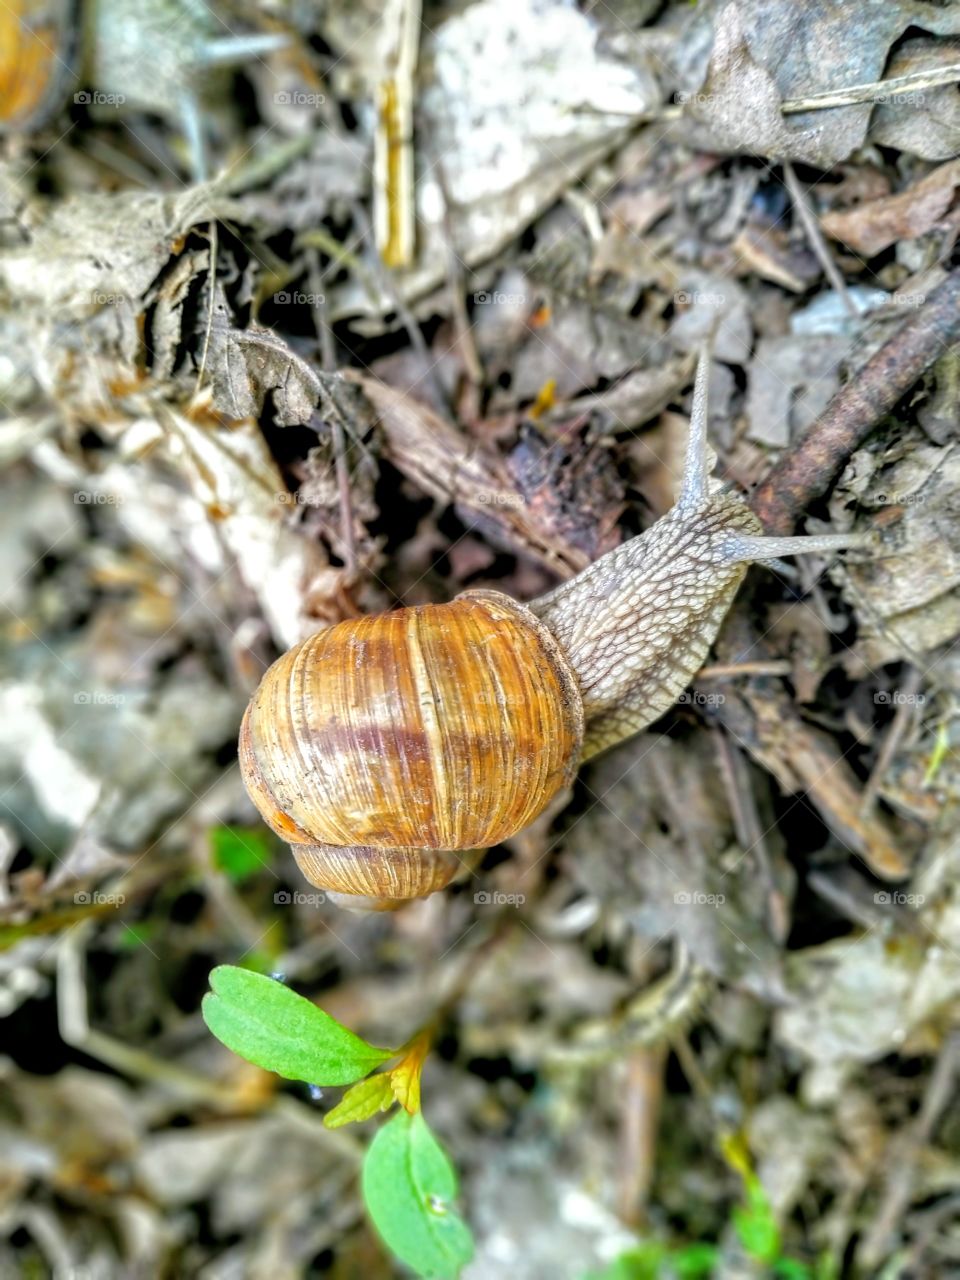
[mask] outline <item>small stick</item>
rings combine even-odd
[[[716,663],[705,666],[697,673],[697,680],[706,679],[724,679],[745,676],[784,676],[792,674],[793,666],[789,660],[782,659],[739,662],[737,663]]]
[[[887,79],[853,86],[833,91],[826,91],[803,98],[786,100],[782,104],[783,113],[799,113],[809,110],[818,110],[876,101],[925,89],[944,86],[960,80],[960,63],[953,63],[940,68],[926,69]]]
[[[413,260],[415,245],[413,123],[413,106],[421,21],[421,0],[392,0],[386,15],[385,26],[393,28],[393,46],[387,61],[387,74],[379,84],[378,122],[375,134],[375,179],[374,206],[377,248],[386,267],[408,267]]]
[[[713,734],[720,771],[728,796],[737,842],[747,856],[753,856],[764,891],[768,919],[773,936],[782,943],[789,932],[789,912],[783,894],[779,889],[772,870],[769,852],[757,810],[755,797],[744,757],[730,735],[722,729]]]
[[[903,692],[905,696],[898,706],[893,722],[885,738],[875,764],[862,793],[861,808],[861,816],[868,817],[874,809],[880,785],[910,721],[915,708],[912,695],[916,694],[922,681],[922,673],[915,668],[911,668],[904,681]]]
[[[457,344],[468,380],[477,389],[483,386],[484,372],[475,344],[465,301],[465,284],[462,270],[463,262],[456,249],[453,222],[451,216],[452,199],[441,157],[435,164],[435,172],[442,199],[442,227],[448,261],[448,289]]]
[[[870,82],[836,90],[829,90],[802,98],[786,99],[781,102],[782,114],[799,114],[807,111],[828,109],[879,101],[926,89],[945,86],[960,81],[960,63],[951,63],[941,68],[925,69],[885,80]],[[610,116],[629,116],[634,123],[654,123],[683,117],[686,110],[685,104],[670,104],[655,111],[639,113],[620,111],[598,111],[594,113]]]
[[[919,1113],[894,1144],[886,1165],[886,1185],[879,1205],[872,1215],[871,1225],[857,1252],[857,1262],[869,1273],[873,1273],[890,1250],[898,1222],[909,1205],[917,1179],[919,1158],[934,1132],[941,1115],[954,1099],[957,1077],[960,1072],[960,1032],[955,1030],[948,1037],[938,1057],[926,1086]]]
[[[768,534],[790,532],[801,512],[814,500],[824,494],[851,453],[864,442],[882,416],[889,412],[944,350],[960,338],[960,269],[956,269],[935,289],[921,309],[914,313],[834,396],[821,415],[794,448],[787,450],[752,496],[751,504]]]
[[[419,325],[402,292],[391,273],[385,266],[378,254],[374,253],[372,257],[373,268],[379,285],[391,302],[424,369],[423,377],[429,380],[438,404],[450,415],[451,407],[449,398],[437,372],[439,358],[435,358],[428,349]],[[368,239],[372,234],[369,219],[362,203],[358,201],[353,204],[354,214],[360,227]]]
[[[350,582],[356,579],[358,561],[356,550],[350,481],[347,460],[345,436],[338,408],[331,398],[332,410],[329,420],[334,453],[335,471],[338,487],[338,496],[345,567]],[[336,356],[333,336],[325,301],[313,312],[321,353],[322,366],[325,372],[332,373],[336,368]],[[316,296],[324,296],[318,286],[320,277],[317,250],[310,250],[310,280]]]
[[[795,209],[806,232],[809,242],[834,289],[840,297],[848,314],[855,318],[859,317],[860,312],[853,300],[812,208],[807,191],[802,187],[789,160],[783,162],[784,179]]]
[[[624,1222],[636,1227],[643,1221],[656,1167],[656,1143],[664,1086],[664,1071],[668,1047],[664,1044],[636,1050],[628,1057],[626,1086],[622,1096],[620,1139],[620,1165],[617,1194],[617,1213]]]

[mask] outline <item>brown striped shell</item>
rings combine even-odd
[[[527,608],[497,592],[473,591],[447,604],[422,606],[343,622],[311,637],[282,656],[267,671],[245,714],[240,739],[240,766],[247,789],[271,829],[290,842],[302,872],[316,886],[383,908],[434,892],[450,882],[461,865],[460,852],[489,847],[524,828],[573,777],[579,762],[584,724],[577,682],[552,636]]]
[[[74,16],[72,0],[6,0],[0,6],[0,133],[28,131],[44,124],[60,103],[71,79],[75,50]]]

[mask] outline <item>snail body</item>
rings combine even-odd
[[[339,623],[293,647],[267,670],[244,715],[238,756],[246,788],[269,826],[289,842],[304,876],[343,904],[385,910],[445,887],[461,869],[463,852],[496,844],[525,827],[573,777],[581,761],[639,731],[670,707],[701,665],[751,563],[805,551],[829,551],[862,543],[858,535],[768,538],[744,500],[710,478],[711,458],[706,441],[708,361],[703,356],[698,367],[684,476],[676,505],[648,530],[596,561],[583,572],[526,607],[495,591],[467,591],[448,604],[410,608]]]

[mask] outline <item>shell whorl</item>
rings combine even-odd
[[[551,634],[527,608],[496,592],[472,591],[447,604],[422,606],[344,622],[310,637],[273,663],[248,707],[241,730],[240,763],[245,785],[269,825],[292,845],[302,870],[313,883],[336,892],[397,902],[433,892],[449,883],[461,865],[456,852],[490,846],[524,828],[573,776],[579,763],[583,728],[578,684]]]

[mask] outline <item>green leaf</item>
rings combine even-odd
[[[773,1267],[773,1275],[780,1280],[812,1280],[814,1274],[808,1265],[798,1260],[787,1258],[778,1260]]]
[[[762,1262],[774,1263],[781,1253],[781,1237],[770,1203],[758,1178],[752,1173],[746,1180],[747,1206],[733,1209],[732,1218],[734,1226],[746,1252],[752,1257]]]
[[[125,924],[116,941],[117,949],[128,950],[133,950],[143,946],[147,946],[150,938],[156,934],[156,922],[147,920],[136,924]]]
[[[412,1115],[402,1109],[379,1130],[367,1151],[362,1168],[362,1190],[366,1207],[378,1232],[390,1251],[419,1275],[430,1280],[454,1280],[473,1255],[473,1241],[468,1226],[450,1209],[458,1191],[456,1174],[448,1158],[419,1112]]]
[[[620,1255],[600,1271],[590,1271],[581,1280],[657,1280],[663,1273],[661,1268],[668,1256],[667,1248],[659,1243],[647,1242]]]
[[[316,1006],[280,983],[260,974],[232,966],[218,966],[210,975],[211,992],[203,998],[202,1013],[209,1030],[227,1047],[250,1062],[287,1078],[323,1085],[352,1084],[395,1055],[396,1051],[370,1045]]]
[[[601,1271],[590,1271],[582,1280],[662,1280],[668,1274],[678,1280],[705,1280],[712,1275],[719,1261],[719,1251],[715,1246],[704,1243],[692,1243],[673,1250],[656,1241],[646,1241],[622,1254]]]
[[[721,1256],[720,1250],[716,1246],[706,1243],[694,1243],[679,1248],[670,1260],[679,1280],[702,1280],[713,1275],[715,1268],[719,1265]]]
[[[214,865],[235,882],[243,882],[272,861],[272,846],[269,838],[262,828],[251,828],[231,826],[216,826],[208,831]]]
[[[332,1129],[351,1123],[363,1121],[380,1112],[386,1111],[395,1101],[391,1077],[391,1073],[380,1073],[362,1081],[348,1089],[337,1106],[332,1109],[323,1119],[325,1127]]]

